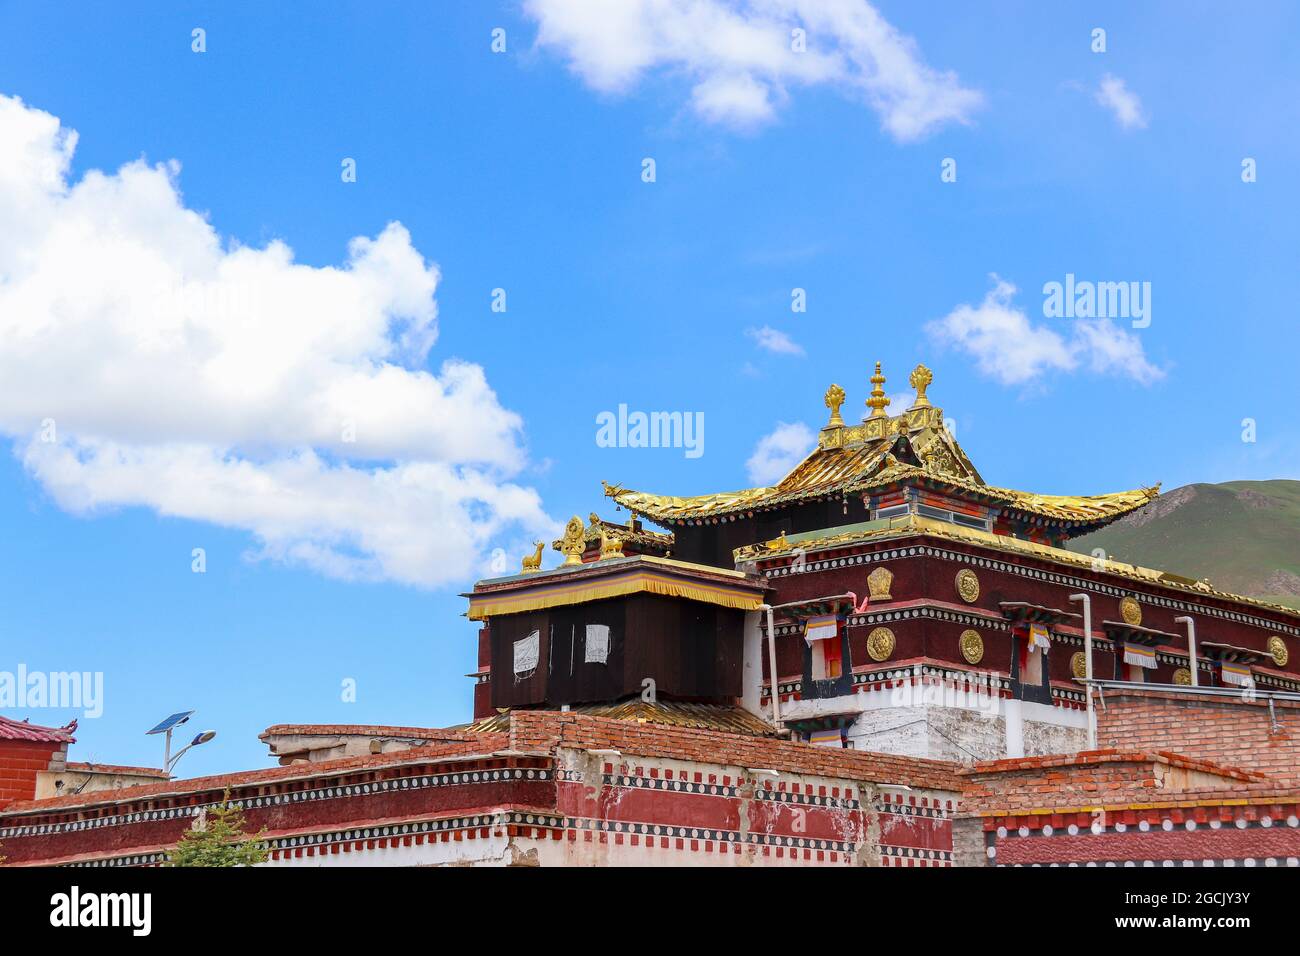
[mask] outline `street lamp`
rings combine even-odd
[[[195,736],[191,742],[170,758],[166,768],[170,777],[171,771],[182,756],[190,749],[194,747],[208,742],[216,737],[216,732],[212,730],[207,730]]]
[[[172,769],[183,754],[193,747],[206,743],[216,736],[216,732],[211,730],[205,731],[195,736],[190,743],[173,756],[171,752],[172,733],[175,729],[188,721],[195,711],[173,713],[145,734],[150,735],[161,733],[165,734],[165,749],[163,769],[170,775]]]

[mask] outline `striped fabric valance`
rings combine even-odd
[[[1157,667],[1155,649],[1139,644],[1125,642],[1123,646],[1123,659],[1125,663],[1143,668],[1152,669]]]
[[[837,615],[831,614],[808,618],[805,624],[805,640],[810,645],[815,641],[837,637],[839,619]]]
[[[1231,684],[1244,687],[1255,686],[1249,665],[1238,664],[1225,661],[1221,663],[1221,676],[1225,684]]]

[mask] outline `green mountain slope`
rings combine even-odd
[[[1070,549],[1086,553],[1100,547],[1114,559],[1194,578],[1205,578],[1218,589],[1300,608],[1300,480],[1270,480],[1187,485],[1163,495],[1142,510],[1099,531],[1069,542]]]

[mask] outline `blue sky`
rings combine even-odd
[[[990,483],[1051,493],[1098,493],[1146,484],[1298,477],[1294,346],[1300,92],[1293,56],[1300,16],[1289,4],[926,4],[846,4],[839,20],[792,0],[759,14],[750,3],[664,1],[653,20],[604,24],[566,0],[518,4],[160,4],[125,17],[99,5],[0,4],[0,90],[41,151],[57,141],[36,110],[79,134],[62,182],[36,206],[22,154],[0,176],[0,222],[15,242],[0,241],[0,432],[0,670],[103,671],[104,715],[82,720],[73,759],[150,764],[160,748],[142,732],[170,711],[193,708],[219,738],[185,758],[187,775],[265,765],[257,732],[278,721],[443,725],[468,719],[476,638],[459,597],[502,548],[512,569],[523,547],[574,513],[616,516],[600,497],[600,479],[678,495],[749,486],[754,449],[776,431],[778,453],[826,420],[821,394],[832,381],[847,389],[846,417],[860,415],[876,359],[897,396],[917,361],[935,370],[929,396],[955,420],[960,441]],[[263,252],[259,264],[287,281],[232,345],[228,324],[158,328],[114,307],[135,263],[166,263],[181,280],[238,263],[237,248]],[[1149,327],[1044,317],[1042,287],[1065,278],[1151,283]],[[704,413],[705,452],[597,447],[595,416],[618,407]],[[338,393],[364,407],[355,448],[327,437]],[[136,188],[62,195],[95,169],[119,185],[122,165],[142,160]],[[14,708],[2,713],[54,725],[78,710]],[[789,27],[803,23],[813,59],[788,59]],[[264,252],[276,241],[290,247],[299,271]],[[54,445],[32,439],[47,416],[59,424]],[[196,359],[214,341],[231,347],[223,363]],[[791,312],[793,288],[806,289],[807,312]],[[957,182],[940,181],[944,159],[956,159]],[[1257,182],[1242,182],[1242,159],[1256,160]],[[206,573],[191,572],[193,548],[205,549]],[[1106,52],[1090,51],[1095,27],[1106,29]],[[206,53],[191,51],[193,29],[206,30]],[[357,681],[357,701],[340,700],[345,678]],[[491,51],[493,29],[505,30],[506,53]],[[1256,421],[1257,441],[1242,442],[1244,418]],[[356,160],[356,182],[341,181],[345,158]]]

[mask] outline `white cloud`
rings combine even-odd
[[[764,326],[760,328],[751,328],[746,330],[746,334],[755,341],[759,348],[777,354],[781,354],[801,356],[805,354],[804,349],[790,338],[786,333],[768,326]]]
[[[627,93],[652,70],[685,76],[692,85],[691,107],[707,121],[747,128],[770,121],[791,87],[826,85],[867,102],[880,116],[883,129],[900,141],[916,140],[948,122],[966,123],[983,101],[980,93],[962,86],[954,72],[933,69],[922,60],[914,40],[898,32],[866,0],[619,0],[525,0],[524,9],[539,24],[538,45],[560,50],[572,68],[590,87],[605,93]],[[791,39],[794,28],[806,31],[806,50],[797,52]]]
[[[810,429],[804,424],[778,422],[773,431],[760,439],[746,465],[749,480],[755,485],[762,486],[776,483],[807,455],[814,443],[815,437]]]
[[[1164,376],[1164,372],[1147,360],[1141,340],[1130,332],[1120,329],[1109,318],[1073,319],[1060,331],[1032,323],[1024,311],[1014,306],[1015,286],[993,275],[993,287],[978,306],[961,304],[946,316],[926,324],[927,332],[936,343],[955,346],[974,358],[980,371],[1006,385],[1028,384],[1051,372],[1070,373],[1082,367],[1099,374],[1119,375],[1147,384]]]
[[[134,505],[251,532],[264,555],[294,561],[330,575],[395,580],[425,586],[464,580],[497,535],[548,532],[553,528],[534,491],[509,482],[525,465],[520,417],[500,405],[480,366],[448,359],[435,374],[422,368],[437,335],[436,266],[424,260],[401,225],[393,222],[375,238],[354,238],[343,266],[317,268],[297,264],[283,241],[256,250],[224,239],[203,216],[185,207],[178,190],[179,165],[132,162],[115,173],[92,171],[73,184],[66,178],[77,136],[55,117],[0,95],[0,283],[0,431],[14,438],[20,458],[60,505],[77,512]]]
[[[1121,127],[1126,129],[1145,128],[1147,124],[1140,99],[1135,93],[1128,89],[1124,80],[1107,73],[1102,79],[1095,95],[1096,102],[1110,110]]]

